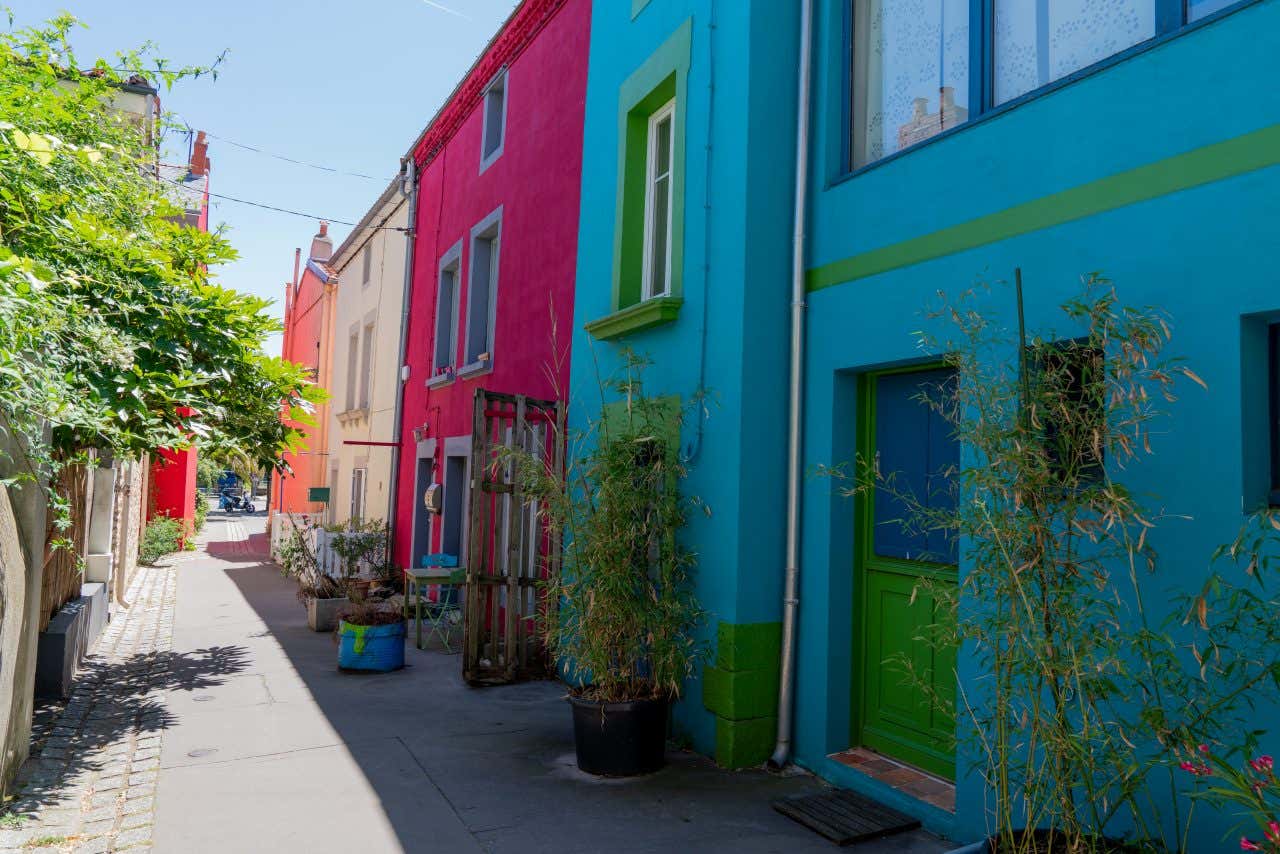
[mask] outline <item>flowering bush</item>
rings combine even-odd
[[[1270,854],[1280,854],[1280,780],[1276,778],[1273,756],[1261,755],[1247,761],[1242,769],[1230,759],[1214,754],[1207,745],[1201,744],[1193,753],[1192,758],[1181,761],[1178,767],[1198,779],[1199,787],[1193,797],[1206,801],[1219,808],[1236,807],[1253,821],[1262,834],[1260,839],[1253,839],[1246,835],[1241,836],[1238,847],[1245,851],[1261,851]]]

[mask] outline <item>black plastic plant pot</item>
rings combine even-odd
[[[588,774],[610,777],[636,776],[656,772],[664,766],[669,702],[665,699],[609,703],[602,703],[570,696],[569,700],[573,713],[575,743],[578,767]]]

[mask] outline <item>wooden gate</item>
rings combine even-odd
[[[553,619],[554,603],[546,601],[538,582],[560,571],[560,538],[548,532],[539,520],[536,502],[522,494],[511,460],[504,455],[504,449],[518,449],[545,461],[554,477],[564,477],[564,412],[562,404],[477,389],[474,401],[466,573],[463,678],[472,684],[500,684],[548,675],[549,663],[542,640],[542,620]]]
[[[80,596],[82,581],[82,561],[86,554],[89,522],[88,505],[90,490],[90,465],[94,464],[96,455],[90,451],[88,464],[80,462],[62,465],[55,486],[56,494],[67,503],[67,518],[51,506],[48,510],[41,590],[41,613],[39,629],[42,633],[62,606]]]

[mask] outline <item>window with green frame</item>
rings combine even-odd
[[[847,0],[849,39],[849,168],[856,170],[914,146],[998,108],[1089,72],[1109,60],[1229,8],[1247,5],[1251,0]]]
[[[690,56],[692,22],[686,21],[620,86],[618,174],[610,314],[587,322],[586,329],[597,339],[612,339],[674,321],[683,303],[685,97]]]

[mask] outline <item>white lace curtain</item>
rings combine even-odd
[[[936,121],[938,132],[955,122],[955,114],[942,111],[943,89],[948,89],[961,109],[967,107],[969,79],[969,0],[857,0],[853,25],[854,86],[853,159],[855,168],[898,151],[902,128],[913,125],[921,108]]]

